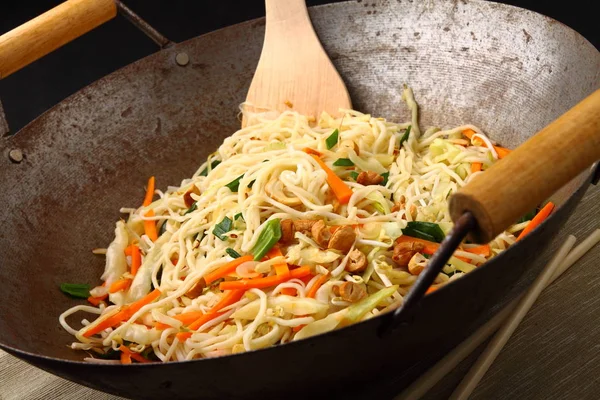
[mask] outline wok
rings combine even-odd
[[[378,336],[379,317],[328,334],[272,348],[226,357],[165,364],[101,365],[82,363],[82,354],[67,347],[74,339],[58,325],[58,315],[76,302],[57,290],[61,282],[97,282],[103,268],[103,259],[90,253],[91,248],[108,245],[121,206],[136,205],[147,177],[154,174],[162,187],[190,176],[223,139],[238,128],[237,105],[243,101],[260,54],[264,30],[264,18],[223,29],[161,50],[90,85],[36,119],[14,136],[0,138],[0,149],[4,155],[18,148],[25,158],[18,164],[5,157],[0,158],[0,199],[3,228],[0,234],[0,347],[29,363],[60,376],[97,389],[133,398],[302,398],[309,395],[376,394],[379,381],[394,380],[396,392],[528,286],[551,255],[543,250],[577,205],[593,177],[593,170],[582,174],[553,195],[558,208],[544,224],[513,247],[471,273],[423,299],[414,318],[389,335]],[[346,83],[356,109],[401,122],[410,118],[400,101],[401,85],[407,82],[414,90],[421,108],[421,124],[450,126],[473,121],[506,147],[515,147],[598,87],[600,56],[591,44],[571,29],[547,17],[518,8],[483,1],[451,2],[436,0],[424,2],[372,0],[368,3],[349,2],[312,8],[309,14],[324,46]],[[189,55],[189,64],[179,65],[175,59],[180,52]]]

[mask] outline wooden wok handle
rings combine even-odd
[[[0,80],[76,38],[109,20],[116,16],[116,6],[114,0],[69,0],[1,36],[0,37]]]
[[[487,243],[522,216],[545,200],[556,191],[600,158],[600,89],[596,91],[491,167],[484,173],[477,176],[451,198],[449,204],[451,216],[454,221],[466,211],[470,211],[477,221],[478,227],[469,238],[480,243]]]

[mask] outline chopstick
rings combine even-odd
[[[508,319],[494,336],[484,351],[452,394],[449,399],[452,400],[463,400],[468,398],[507,342],[529,310],[539,296],[554,274],[562,260],[566,257],[577,239],[571,235],[567,239],[560,249],[549,264],[544,269],[534,282]]]
[[[398,396],[394,400],[415,400],[420,398],[441,380],[446,375],[450,372],[463,360],[485,341],[495,332],[496,332],[509,315],[513,312],[519,302],[524,296],[524,294],[507,305],[490,320],[448,354],[434,366],[424,374]],[[550,279],[547,283],[546,287],[552,283],[595,245],[600,241],[600,229],[597,229],[564,258]]]

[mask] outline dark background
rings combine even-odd
[[[0,82],[0,95],[12,132],[16,131],[46,110],[66,97],[92,82],[140,58],[157,51],[157,46],[123,18],[119,16],[113,20],[5,79]],[[179,42],[222,27],[264,15],[264,0],[123,0],[127,5],[172,41]],[[600,31],[598,27],[598,15],[593,6],[596,0],[572,0],[565,2],[538,0],[508,0],[502,2],[526,8],[549,16],[562,22],[578,31],[598,48],[600,44]],[[0,8],[0,35],[59,4],[61,0],[29,0],[24,2],[2,1]],[[330,0],[307,0],[308,5],[314,5],[335,2]]]

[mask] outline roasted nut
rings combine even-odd
[[[339,286],[339,292],[341,299],[353,303],[357,302],[364,298],[367,294],[365,289],[359,284],[352,282],[346,282]]]
[[[340,296],[339,287],[338,285],[333,285],[331,289],[332,292],[334,296],[338,297]]]
[[[315,241],[322,247],[327,248],[331,235],[329,228],[325,224],[323,220],[319,220],[312,226],[311,231],[312,236]]]
[[[286,219],[281,221],[281,233],[282,231],[280,242],[286,244],[286,243],[290,243],[294,240],[295,234],[296,228],[295,230],[295,225],[293,221],[289,219]]]
[[[194,203],[196,201],[190,196],[193,194],[200,195],[201,193],[197,186],[196,185],[192,185],[192,187],[185,193],[183,198],[185,203],[186,207],[190,208]]]
[[[400,196],[400,197],[394,204],[391,209],[391,212],[396,212],[401,210],[404,209],[405,203],[405,198],[404,196]]]
[[[364,253],[357,249],[354,249],[349,255],[348,263],[346,265],[345,270],[351,273],[356,273],[361,272],[365,270],[367,265],[367,258]]]
[[[393,255],[392,258],[399,266],[403,267],[407,267],[410,261],[414,255],[420,252],[424,249],[424,244],[417,242],[396,242],[394,245]]]
[[[408,269],[411,274],[415,275],[419,275],[425,268],[427,264],[428,260],[420,253],[416,253],[410,260],[408,264]]]
[[[330,249],[334,249],[346,253],[350,250],[356,239],[356,234],[354,229],[350,226],[346,225],[337,229],[333,234],[330,239],[327,247]]]
[[[415,219],[417,215],[417,207],[413,204],[411,204],[410,211],[410,213],[413,219]]]
[[[200,278],[200,279],[185,295],[189,298],[194,298],[198,297],[202,295],[203,291],[206,286],[206,282],[205,282],[204,278]]]
[[[360,173],[359,172],[358,178],[357,176],[356,182],[363,185],[377,185],[383,182],[384,181],[384,177],[377,173],[372,171],[364,171]]]
[[[298,231],[305,233],[307,232],[311,232],[311,230],[314,224],[318,222],[318,220],[314,220],[302,219],[300,220],[294,220],[293,222],[295,230]]]

